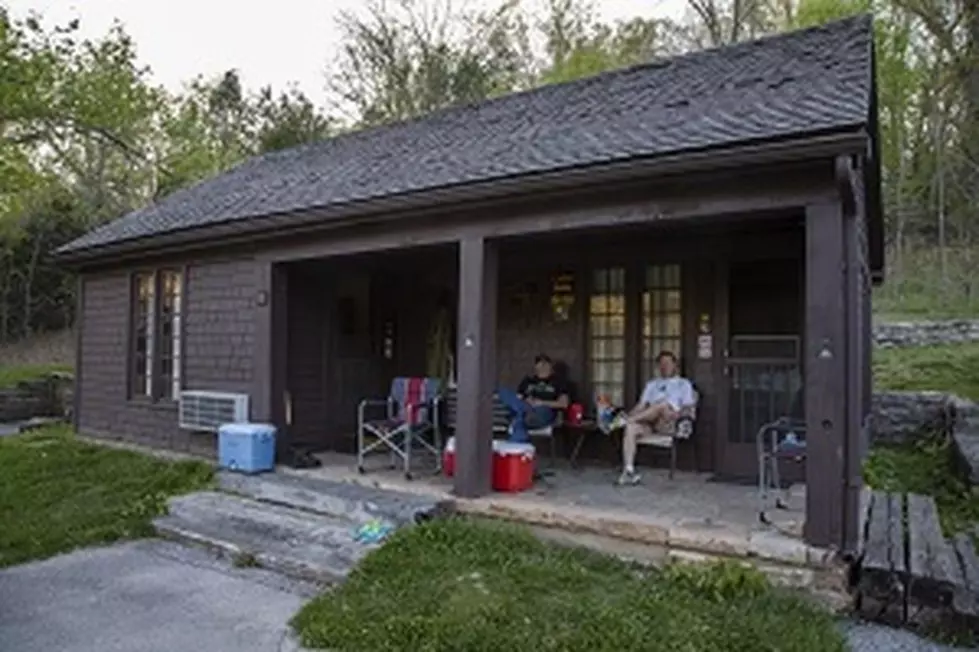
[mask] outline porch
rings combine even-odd
[[[749,558],[763,566],[770,564],[784,580],[811,582],[811,571],[835,569],[835,559],[828,551],[805,544],[802,537],[806,501],[804,484],[794,484],[786,491],[787,509],[768,509],[769,525],[759,523],[757,487],[748,482],[735,483],[716,480],[713,474],[680,471],[670,480],[665,469],[646,470],[640,485],[624,487],[614,485],[618,470],[610,464],[595,463],[573,470],[565,462],[550,468],[531,490],[521,493],[492,493],[475,499],[461,499],[454,493],[451,479],[439,474],[421,473],[409,482],[400,472],[380,466],[371,474],[358,474],[354,457],[335,453],[317,454],[322,466],[308,470],[282,469],[284,473],[303,478],[341,482],[420,495],[440,501],[451,501],[461,513],[518,522],[533,527],[543,536],[587,546],[644,562],[657,563],[670,559],[697,559],[702,557]]]
[[[258,342],[269,347],[258,352],[256,387],[261,414],[282,425],[283,445],[344,454],[355,451],[357,406],[362,399],[386,397],[393,377],[437,376],[457,382],[457,472],[453,492],[464,500],[488,495],[492,427],[490,396],[499,386],[513,387],[530,370],[535,353],[544,352],[556,360],[573,389],[571,398],[592,411],[599,392],[628,407],[654,372],[656,354],[663,349],[679,353],[681,374],[692,380],[701,398],[694,436],[678,445],[679,468],[702,478],[731,481],[735,498],[705,494],[702,522],[745,503],[740,532],[758,518],[752,506],[758,468],[755,438],[759,425],[783,415],[805,419],[814,437],[808,451],[809,474],[828,479],[803,497],[807,542],[846,550],[855,537],[860,426],[865,407],[864,364],[859,328],[869,325],[858,274],[841,274],[843,259],[863,246],[848,229],[857,222],[826,189],[813,190],[815,177],[827,182],[826,168],[781,169],[781,189],[774,194],[763,173],[712,179],[710,193],[729,200],[705,201],[693,176],[660,189],[661,207],[677,202],[669,221],[642,199],[655,191],[647,185],[631,185],[619,195],[590,191],[571,207],[572,193],[552,207],[541,197],[525,205],[508,204],[504,219],[493,206],[475,211],[458,233],[447,233],[443,222],[424,221],[410,233],[379,229],[311,243],[294,242],[271,252],[265,270],[270,309],[259,313]],[[588,437],[581,459],[613,465],[620,454],[609,438]],[[669,458],[650,447],[637,460],[643,470],[663,468]],[[562,505],[584,500],[560,481],[550,490]],[[593,510],[618,509],[600,500]],[[804,471],[790,479],[803,483]]]

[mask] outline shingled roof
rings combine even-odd
[[[352,133],[316,143],[255,157],[228,171],[93,230],[62,248],[61,254],[205,226],[315,208],[331,208],[347,204],[561,170],[855,129],[867,124],[872,102],[872,21],[868,15],[813,28],[627,68],[568,83],[552,85],[475,104],[447,109],[412,121]]]

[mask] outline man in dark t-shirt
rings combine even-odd
[[[534,374],[526,377],[520,383],[516,391],[505,389],[498,390],[498,395],[502,403],[510,409],[512,417],[509,437],[510,441],[523,443],[529,441],[528,429],[544,427],[553,423],[559,410],[567,409],[569,402],[569,393],[566,384],[554,374],[552,361],[546,354],[540,354],[535,357],[534,366]]]

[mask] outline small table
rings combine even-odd
[[[576,434],[576,439],[575,444],[569,457],[569,461],[572,468],[577,468],[577,458],[585,440],[589,435],[600,432],[594,419],[585,419],[577,423],[565,422],[563,425],[568,431]]]

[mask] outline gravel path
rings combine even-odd
[[[967,649],[941,645],[920,637],[911,632],[865,622],[850,622],[845,623],[842,627],[850,646],[852,652],[956,652]]]

